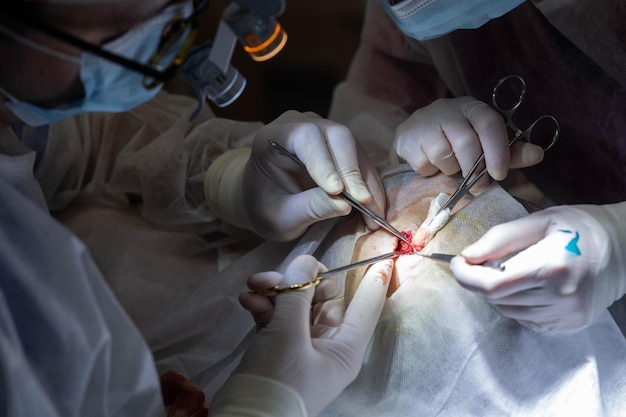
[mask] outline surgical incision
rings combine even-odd
[[[403,255],[397,258],[389,287],[388,296],[394,293],[404,281],[416,276],[415,268],[422,268],[418,265],[423,264],[423,258],[410,255],[416,252],[425,251],[435,236],[450,221],[450,210],[439,211],[454,191],[458,185],[458,180],[443,175],[428,178],[416,177],[404,182],[399,182],[388,188],[389,207],[386,219],[407,237],[411,244],[405,242],[382,229],[367,233],[359,237],[355,243],[351,263],[392,251],[400,251]],[[346,276],[345,293],[346,299],[350,300],[365,273],[365,267],[348,272]],[[462,208],[470,199],[465,197],[455,208],[455,212]]]

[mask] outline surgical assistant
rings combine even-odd
[[[626,293],[626,202],[626,155],[624,148],[626,65],[626,34],[621,23],[626,15],[626,6],[619,0],[592,2],[579,0],[493,1],[415,1],[369,0],[360,44],[346,80],[336,89],[330,117],[343,123],[367,115],[396,130],[390,149],[380,149],[379,156],[388,151],[423,175],[466,173],[483,150],[488,174],[497,181],[505,178],[509,168],[520,168],[545,195],[553,207],[533,213],[526,218],[497,226],[461,253],[468,263],[457,257],[450,265],[458,282],[483,294],[504,314],[537,331],[581,329]],[[501,116],[490,106],[492,86],[503,77],[514,74],[525,79],[529,94],[515,115],[524,126],[539,112],[553,114],[561,126],[559,141],[544,155],[537,145],[519,143],[508,152],[508,135]],[[520,252],[506,263],[506,272],[495,274],[475,264]],[[367,131],[359,139],[369,143]],[[486,186],[485,178],[477,191]]]
[[[311,113],[288,112],[267,125],[219,119],[194,99],[169,94],[159,89],[183,58],[199,13],[205,13],[206,1],[55,0],[39,2],[15,0],[0,5],[0,52],[11,63],[0,68],[0,196],[0,323],[2,415],[97,416],[207,415],[201,395],[190,410],[183,404],[164,406],[157,370],[143,332],[108,285],[107,257],[92,258],[91,249],[58,220],[93,207],[139,218],[149,227],[148,242],[158,242],[158,230],[208,236],[212,234],[239,236],[246,230],[276,241],[294,239],[317,221],[347,214],[352,208],[337,195],[344,190],[379,214],[384,214],[384,193],[374,167],[347,128]],[[393,261],[376,263],[366,275],[360,297],[346,309],[336,284],[329,280],[315,289],[276,296],[274,318],[253,342],[240,365],[210,405],[212,415],[317,415],[356,375],[383,304]],[[270,273],[272,280],[289,284],[310,281],[324,267],[311,256],[294,258],[283,274]],[[267,145],[271,138],[306,162],[306,169],[290,166]],[[316,332],[310,321],[312,302],[321,318],[315,326],[336,328],[331,334]],[[125,229],[117,225],[96,236],[96,241],[105,241]],[[180,265],[169,265],[172,278],[184,280]],[[159,248],[165,255],[178,244],[173,237]],[[113,260],[121,260],[130,253],[110,248]],[[267,274],[253,275],[250,282],[267,280]],[[129,270],[126,276],[150,280],[151,276],[137,277]],[[150,294],[136,294],[149,304]],[[290,366],[293,360],[302,365],[296,369]]]

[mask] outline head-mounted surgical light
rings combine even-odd
[[[191,119],[197,117],[205,98],[210,99],[219,107],[225,107],[233,103],[242,93],[246,85],[246,79],[230,64],[235,44],[239,42],[252,59],[258,62],[266,61],[280,52],[287,41],[287,35],[275,18],[284,11],[285,0],[235,0],[226,7],[220,21],[214,41],[192,48],[182,66],[181,74],[194,90],[199,101],[199,105]]]

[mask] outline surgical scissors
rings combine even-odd
[[[375,222],[383,228],[412,247],[412,242],[404,235],[381,217],[371,210],[356,200],[346,192],[341,192],[339,195],[352,206]],[[291,153],[278,143],[270,139],[269,144],[276,149],[282,154],[288,157],[301,166],[305,168],[305,164],[295,155]]]
[[[513,122],[512,117],[525,98],[526,92],[526,84],[522,77],[518,75],[509,75],[500,79],[495,86],[492,93],[492,103],[494,108],[504,117],[506,126],[514,131],[514,136],[509,139],[508,146],[510,147],[517,141],[522,139],[529,143],[532,143],[531,138],[533,130],[538,124],[544,120],[550,121],[554,123],[554,131],[552,137],[543,148],[544,152],[550,149],[556,142],[560,132],[559,124],[556,118],[551,115],[543,115],[539,117],[524,130],[522,130]],[[479,173],[475,174],[480,165],[483,163],[485,156],[483,152],[474,164],[455,192],[438,211],[437,214],[448,209],[451,211],[456,204],[460,201],[487,171],[484,167]],[[498,102],[498,94],[504,84],[510,80],[518,80],[521,86],[521,90],[515,103],[511,106],[501,106]]]

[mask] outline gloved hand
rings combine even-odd
[[[293,390],[302,398],[309,417],[317,416],[356,377],[361,366],[365,349],[372,335],[383,307],[393,267],[393,260],[388,260],[372,265],[367,271],[353,299],[347,307],[337,284],[332,279],[325,279],[316,287],[301,291],[287,292],[276,295],[274,300],[262,295],[242,294],[241,303],[252,312],[259,325],[265,326],[255,337],[232,376],[236,378],[261,377],[263,381],[273,381]],[[318,271],[326,269],[310,255],[303,255],[298,257],[287,267],[282,285],[308,282],[314,278]],[[244,398],[263,412],[263,401],[254,399],[255,392],[245,394],[230,386],[217,394],[219,410],[223,410],[228,398],[239,399]],[[260,290],[279,283],[283,278],[281,274],[274,272],[255,274],[248,280],[250,290]],[[215,400],[211,407],[214,412]]]
[[[575,330],[590,324],[596,316],[626,292],[626,267],[624,253],[626,249],[626,203],[600,206],[586,205],[551,207],[514,221],[495,226],[476,242],[462,251],[460,256],[454,258],[449,266],[460,284],[467,288],[483,293],[492,304],[506,316],[515,319],[523,325],[538,331]],[[505,262],[506,269],[502,272],[477,265],[487,260],[494,260],[521,251]]]
[[[464,177],[484,150],[485,162],[489,175],[496,180],[503,180],[506,176],[509,168],[519,168],[535,165],[543,159],[543,148],[518,140],[509,151],[507,128],[501,115],[488,105],[471,97],[461,97],[449,99],[440,99],[416,111],[405,121],[396,128],[393,148],[399,157],[406,161],[414,170],[423,176],[431,176],[440,171],[447,175],[451,175],[461,171]],[[486,175],[476,184],[475,189],[485,188],[489,181]]]
[[[344,191],[383,217],[385,209],[385,199],[383,187],[374,165],[352,135],[348,128],[312,113],[303,113],[288,111],[259,131],[254,140],[251,153],[244,150],[235,150],[224,155],[211,165],[205,181],[205,194],[210,205],[223,220],[255,232],[264,238],[278,241],[295,239],[312,224],[318,221],[348,214],[353,208],[337,195]],[[270,140],[277,142],[297,157],[306,165],[304,169],[269,145]],[[376,229],[377,225],[366,218],[369,227]]]

